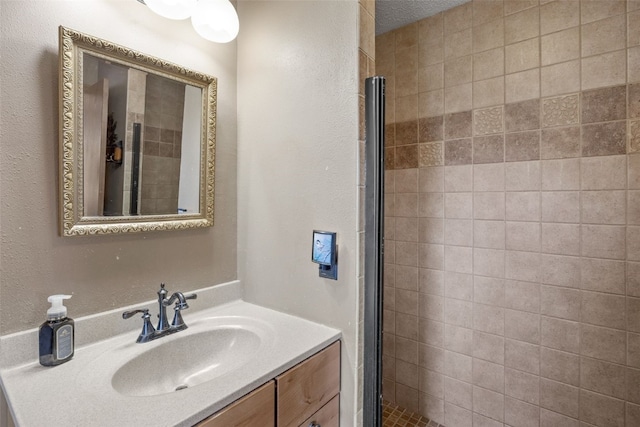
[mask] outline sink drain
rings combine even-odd
[[[188,385],[180,385],[176,387],[175,391],[183,390],[184,389],[188,388]]]

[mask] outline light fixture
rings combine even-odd
[[[144,0],[145,3],[151,10],[159,15],[169,19],[182,20],[187,18],[192,15],[193,12],[198,0]]]
[[[229,0],[199,0],[191,17],[192,24],[196,32],[202,37],[208,40],[219,43],[226,43],[233,40],[237,36],[239,29],[239,21],[237,13],[234,7]]]
[[[196,32],[202,37],[208,40],[219,43],[226,43],[235,39],[239,31],[239,19],[236,10],[229,0],[137,0],[146,5],[155,13],[166,18],[178,20],[185,19],[191,16],[191,22]]]

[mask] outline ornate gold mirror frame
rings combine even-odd
[[[61,26],[59,30],[59,51],[60,55],[59,98],[60,127],[59,132],[59,195],[60,235],[65,236],[128,233],[133,232],[187,229],[212,226],[214,213],[214,175],[217,79],[212,77],[95,37]],[[85,157],[85,149],[91,142],[85,139],[85,103],[84,62],[87,55],[105,64],[129,68],[123,72],[167,79],[168,83],[177,82],[184,87],[191,86],[196,92],[195,100],[197,113],[193,115],[196,129],[200,128],[199,145],[191,149],[199,159],[193,167],[193,182],[200,182],[197,190],[192,186],[193,199],[198,208],[187,212],[181,208],[168,213],[134,211],[129,207],[122,212],[114,214],[85,208],[85,193],[94,190],[85,185],[85,175],[95,174],[95,168],[113,167],[108,162],[114,162],[113,150],[117,143],[110,147],[112,154],[100,152],[100,162],[90,164]],[[138,145],[141,138],[144,145],[145,124],[138,124]],[[102,119],[102,135],[109,124],[114,124],[110,117],[108,124]],[[183,144],[182,136],[176,136],[173,144]],[[182,145],[178,145],[174,157],[179,157]],[[127,122],[125,132],[131,132],[131,123]],[[201,102],[197,102],[200,92]],[[129,203],[134,204],[134,196]],[[144,137],[139,137],[141,131]]]

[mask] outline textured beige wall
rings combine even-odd
[[[220,45],[205,41],[195,34],[188,21],[176,22],[160,18],[136,1],[3,1],[1,5],[1,47],[0,190],[1,263],[0,272],[0,333],[4,334],[36,327],[43,319],[47,307],[46,296],[57,293],[70,293],[75,296],[68,303],[70,315],[76,317],[152,299],[160,282],[165,281],[170,289],[190,290],[236,279],[236,43]],[[215,227],[206,229],[111,236],[64,238],[58,236],[57,178],[58,166],[58,25],[67,26],[218,77],[218,100],[216,170]]]
[[[640,1],[601,1],[476,0],[376,38],[376,70],[389,78],[385,239],[384,397],[448,426],[640,426],[640,180]]]
[[[358,3],[354,1],[281,1],[239,2],[242,31],[239,36],[238,87],[239,112],[238,157],[238,208],[239,271],[247,300],[338,328],[343,331],[341,406],[341,425],[354,426],[356,374],[356,334],[358,306],[357,268],[358,250],[357,228],[358,222],[358,35],[357,31]],[[337,231],[339,247],[339,279],[335,281],[318,278],[318,265],[310,261],[312,229]]]

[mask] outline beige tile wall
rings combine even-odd
[[[384,340],[384,397],[450,427],[482,426],[640,426],[640,2],[605,0],[476,0],[376,38],[376,71],[387,78]]]

